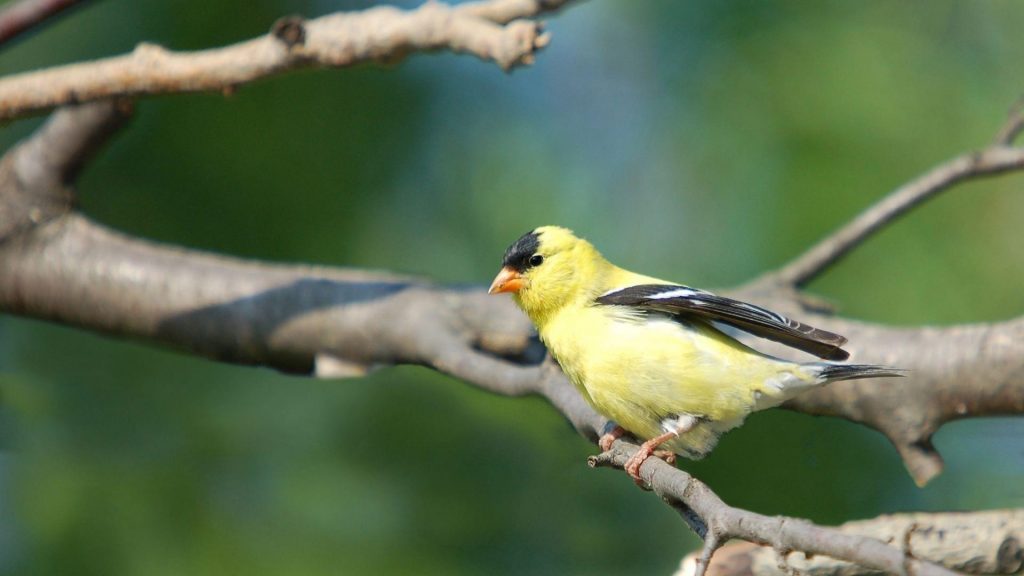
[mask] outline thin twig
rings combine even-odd
[[[0,45],[4,44],[45,21],[63,13],[68,9],[82,4],[85,0],[15,0],[0,10]]]
[[[925,174],[898,188],[838,230],[819,242],[779,270],[769,274],[768,279],[782,284],[799,288],[805,286],[879,230],[920,204],[958,183],[968,180],[1024,169],[1024,148],[1009,147],[1024,126],[1024,116],[1018,110],[1001,128],[994,145],[975,153],[964,154],[934,168]]]
[[[1024,129],[1024,96],[1021,96],[1011,109],[1008,120],[1000,130],[994,141],[994,145],[999,146],[1011,146]]]

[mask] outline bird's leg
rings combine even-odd
[[[652,454],[662,458],[671,464],[675,462],[675,454],[669,451],[656,450],[658,446],[692,429],[699,420],[695,417],[686,415],[677,419],[675,428],[644,442],[637,451],[627,461],[624,466],[624,470],[631,476],[638,485],[642,485],[643,481],[639,475],[640,467]],[[664,456],[665,451],[669,453],[669,457]]]
[[[628,433],[625,429],[618,425],[616,425],[612,430],[602,435],[599,440],[598,444],[602,451],[606,452],[611,449],[611,447],[615,440]]]

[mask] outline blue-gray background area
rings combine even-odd
[[[143,98],[133,121],[90,166],[79,183],[83,211],[113,228],[156,241],[262,260],[390,269],[452,283],[489,283],[509,242],[542,223],[571,226],[623,266],[697,286],[732,286],[779,266],[903,182],[957,154],[986,145],[1024,90],[1024,6],[1015,1],[685,1],[614,2],[594,0],[548,18],[553,40],[534,66],[507,75],[490,63],[450,54],[415,55],[399,65],[301,71],[247,85],[232,96],[200,94]],[[673,511],[615,471],[587,469],[584,457],[596,451],[541,400],[496,397],[420,367],[387,368],[360,379],[322,381],[227,365],[40,322],[0,316],[0,573],[46,574],[667,574],[698,542]],[[946,471],[923,490],[916,487],[882,435],[846,421],[775,411],[754,416],[702,463],[682,463],[733,505],[831,523],[906,510],[960,510],[1024,505],[1024,420],[988,419],[947,424],[934,439],[946,459]],[[810,288],[856,319],[907,325],[995,321],[1023,313],[1023,177],[1011,176],[957,187],[873,238]],[[124,53],[143,40],[184,51],[220,46],[264,33],[279,16],[365,8],[369,2],[97,0],[0,53],[0,75]],[[0,133],[4,148],[30,133],[41,118],[10,122]]]

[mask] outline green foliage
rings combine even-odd
[[[91,165],[80,185],[84,211],[113,227],[155,240],[255,258],[401,270],[453,282],[489,282],[508,242],[541,223],[570,225],[626,267],[706,287],[744,281],[787,260],[897,185],[953,155],[986,144],[1022,90],[1024,7],[1013,1],[822,2],[698,0],[689,2],[581,3],[550,20],[553,42],[534,67],[505,76],[492,65],[453,55],[415,56],[398,67],[310,71],[260,82],[231,95],[179,95],[142,100],[134,123]],[[496,398],[421,368],[390,368],[359,380],[320,382],[214,363],[7,316],[0,320],[0,572],[43,574],[406,574],[667,573],[696,541],[668,507],[635,489],[624,475],[584,467],[591,448],[539,400]],[[944,429],[936,441],[949,460],[947,472],[924,491],[914,487],[895,453],[878,434],[845,422],[780,412],[754,416],[705,462],[686,465],[736,506],[830,522],[900,510],[1024,505],[1020,420],[961,423]],[[869,242],[812,287],[855,317],[897,323],[947,323],[1007,318],[1022,313],[1021,176],[958,187]],[[126,52],[143,39],[181,50],[211,47],[261,34],[280,15],[297,12],[312,16],[346,6],[327,2],[137,2],[110,0],[92,4],[0,54],[0,74]],[[15,123],[0,133],[4,148],[29,132],[36,120]],[[995,478],[1006,488],[979,492],[971,488]]]

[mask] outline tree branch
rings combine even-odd
[[[942,424],[961,418],[1024,413],[1024,317],[995,323],[937,327],[896,328],[835,317],[798,290],[894,219],[943,191],[970,180],[1024,169],[1024,148],[1010,146],[1024,128],[1024,112],[1018,107],[997,133],[994,144],[976,153],[962,155],[905,184],[787,265],[731,292],[735,297],[764,305],[850,338],[851,360],[910,368],[909,376],[896,384],[883,379],[842,382],[807,392],[787,403],[786,407],[809,414],[837,416],[868,425],[882,432],[896,447],[915,482],[921,487],[942,471],[943,461],[930,440]],[[792,351],[772,343],[758,343],[758,347],[781,357],[792,357]]]
[[[848,534],[873,537],[901,547],[907,554],[945,566],[950,569],[975,574],[1011,574],[1019,572],[1024,564],[1024,510],[995,510],[980,512],[914,513],[883,516],[874,519],[849,522],[836,527],[837,531]],[[817,575],[866,576],[876,574],[875,570],[823,556],[810,556],[801,552],[779,553],[779,549],[738,541],[722,547],[707,570],[710,576],[787,576],[794,573]],[[695,573],[700,554],[696,552],[685,557],[676,576],[688,576]]]
[[[882,228],[925,201],[961,182],[1018,170],[1024,169],[1024,150],[1010,145],[1024,127],[1024,113],[1017,110],[999,131],[994,144],[980,151],[959,156],[934,168],[925,174],[898,188],[838,230],[821,241],[781,269],[770,274],[775,281],[797,287],[805,286]]]
[[[81,4],[83,0],[15,0],[0,10],[0,45],[4,44],[41,23],[56,16],[77,5]]]
[[[950,575],[955,573],[941,566],[916,558],[907,552],[874,538],[819,526],[798,519],[782,517],[769,517],[728,506],[704,484],[687,473],[657,458],[650,458],[641,466],[640,475],[657,495],[676,510],[705,541],[705,547],[696,559],[693,573],[698,576],[702,575],[714,552],[732,538],[738,538],[788,553],[795,549],[810,555],[825,555],[855,563],[873,570],[891,574]],[[590,466],[612,466],[621,468],[639,446],[619,439],[608,452],[589,458]]]
[[[543,13],[554,13],[567,5],[573,0],[483,0],[461,4],[456,9],[465,15],[490,21],[499,24],[506,24],[518,19],[535,17]]]
[[[1024,129],[1024,97],[1023,95],[1012,108],[1008,120],[1000,130],[994,140],[994,146],[1011,146]]]
[[[895,327],[852,320],[825,314],[807,306],[799,292],[762,280],[729,292],[731,296],[762,305],[849,338],[851,361],[889,365],[909,369],[909,373],[902,379],[874,379],[839,382],[808,391],[788,402],[785,407],[808,414],[840,417],[869,426],[883,433],[897,449],[914,481],[921,487],[942,471],[943,461],[931,442],[932,435],[946,422],[962,418],[1024,414],[1024,316],[1003,322],[934,327]],[[777,356],[795,358],[792,350],[770,342],[757,341],[756,348]]]
[[[505,70],[533,63],[535,53],[550,41],[538,22],[519,20],[561,7],[570,0],[499,0],[454,7],[431,1],[414,10],[405,11],[390,7],[375,7],[361,12],[337,13],[306,21],[296,17],[280,20],[267,35],[225,47],[185,53],[172,52],[152,44],[140,44],[131,54],[14,75],[0,80],[0,120],[11,119],[66,104],[81,103],[117,96],[138,96],[182,92],[233,91],[245,83],[309,66],[346,67],[367,62],[397,62],[414,52],[440,50],[467,53],[496,63]]]
[[[0,162],[0,242],[13,234],[66,214],[72,207],[74,200],[71,184],[83,166],[98,150],[102,145],[131,115],[131,103],[124,101],[103,103],[87,108],[58,111],[31,139],[8,152]]]

